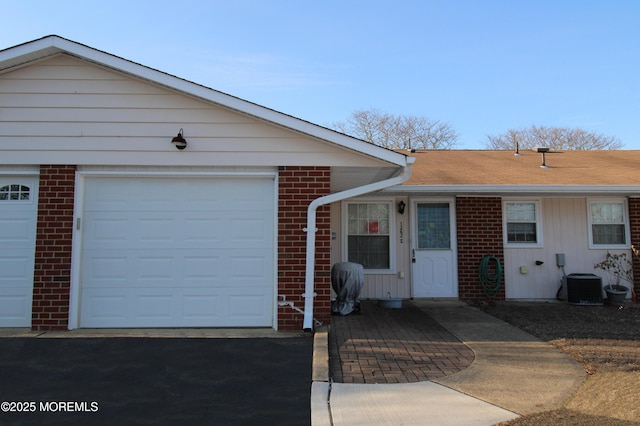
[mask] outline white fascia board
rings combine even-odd
[[[412,193],[443,193],[458,194],[462,195],[467,194],[493,194],[497,195],[504,194],[516,194],[520,193],[525,194],[555,195],[586,194],[628,195],[633,194],[640,194],[640,186],[636,185],[612,185],[610,186],[602,185],[493,185],[399,185],[383,190],[387,192],[401,193],[409,195]]]
[[[60,53],[60,49],[55,44],[54,35],[19,45],[0,51],[0,72],[9,69],[40,59],[59,53]]]
[[[374,158],[402,167],[412,164],[414,160],[403,154],[377,146],[367,142],[262,106],[154,69],[58,36],[53,35],[21,45],[0,52],[0,70],[7,66],[14,66],[57,53],[65,52],[72,55],[167,87],[194,96],[284,127],[343,147]]]

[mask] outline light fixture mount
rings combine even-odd
[[[181,128],[176,136],[172,138],[171,143],[175,145],[177,149],[181,150],[185,149],[187,145],[187,141],[186,140],[183,136],[183,129]]]

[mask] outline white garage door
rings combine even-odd
[[[0,177],[0,327],[31,327],[32,302],[37,212],[38,179],[34,177],[16,177]]]
[[[86,179],[84,200],[80,310],[80,327],[267,327],[273,325],[274,295],[274,228],[275,200],[273,179],[260,177],[208,178],[92,177]]]

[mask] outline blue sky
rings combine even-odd
[[[388,113],[421,116],[450,123],[459,135],[457,149],[484,149],[487,134],[500,134],[509,129],[535,125],[575,127],[620,138],[627,150],[640,148],[640,0],[522,0],[310,1],[300,0],[166,1],[162,0],[58,1],[15,0],[3,2],[3,21],[0,27],[0,49],[52,34],[58,35],[323,126],[347,119],[354,110],[374,108]]]

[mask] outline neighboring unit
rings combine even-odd
[[[521,150],[517,155],[510,151],[430,150],[410,153],[416,160],[412,168],[412,176],[406,183],[355,199],[332,205],[332,229],[342,237],[332,252],[332,263],[341,260],[359,261],[365,265],[365,283],[361,296],[365,298],[450,298],[466,300],[490,299],[535,300],[554,300],[567,290],[559,291],[564,276],[575,273],[602,275],[603,286],[610,279],[600,270],[595,270],[594,265],[602,261],[607,252],[626,253],[628,259],[632,259],[631,246],[640,244],[640,151],[546,151],[546,167],[541,167],[542,158],[539,152]],[[497,257],[503,272],[497,291],[481,284],[481,262],[487,256]],[[640,261],[633,259],[636,291],[640,280]],[[623,282],[629,289],[632,282]]]

